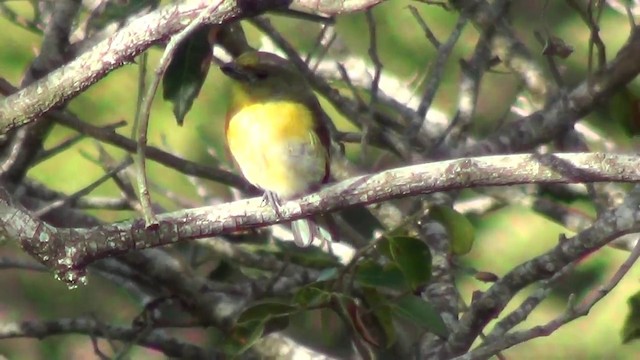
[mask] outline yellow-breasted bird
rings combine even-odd
[[[232,61],[222,66],[221,71],[233,80],[230,106],[226,118],[225,131],[228,149],[245,178],[255,186],[265,191],[265,199],[278,211],[279,201],[295,198],[315,190],[330,177],[330,135],[324,119],[328,119],[311,88],[301,73],[288,61],[272,53],[251,51],[242,54]],[[326,234],[309,218],[291,222],[295,243],[300,246],[309,245],[315,236],[326,240]]]

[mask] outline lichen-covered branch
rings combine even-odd
[[[490,154],[526,151],[540,144],[553,140],[564,131],[568,130],[580,119],[594,109],[597,105],[623,86],[633,80],[640,72],[640,64],[637,60],[640,56],[640,27],[634,27],[627,42],[612,61],[601,71],[586,79],[567,94],[561,95],[547,107],[517,121],[507,124],[498,131],[479,142],[453,151],[458,156],[477,154]]]
[[[153,45],[163,41],[182,30],[212,3],[207,0],[200,0],[168,5],[134,20],[108,38],[100,42],[83,54],[17,93],[0,101],[0,133],[5,133],[9,130],[26,124],[53,107],[70,99],[108,74],[112,70],[131,62],[138,55]],[[245,17],[254,16],[269,10],[281,9],[290,5],[292,0],[219,0],[220,5],[205,21],[211,24],[223,24]],[[329,2],[319,3],[299,0],[292,2],[312,10],[332,14],[362,10],[378,3],[383,0],[368,0]]]
[[[278,218],[272,208],[261,206],[261,199],[252,199],[159,215],[159,227],[147,228],[142,220],[98,226],[90,229],[57,229],[33,218],[5,192],[0,196],[0,235],[19,241],[27,252],[52,269],[63,279],[72,284],[80,280],[87,265],[108,256],[122,254],[134,249],[141,249],[269,225],[279,222],[296,219],[318,213],[336,211],[349,206],[374,203],[407,196],[482,186],[511,185],[529,183],[574,183],[612,181],[640,181],[640,158],[633,156],[593,153],[547,154],[496,156],[460,159],[398,168],[346,180],[304,197],[299,200],[285,203],[280,211],[282,216]]]
[[[440,349],[439,356],[446,358],[466,352],[480,332],[496,315],[500,313],[515,294],[525,287],[537,281],[550,278],[570,263],[591,252],[626,234],[640,232],[640,188],[631,192],[622,206],[608,210],[595,221],[592,226],[572,237],[559,242],[552,250],[514,268],[479,297],[473,301],[469,310],[460,320],[458,327],[447,340],[447,344]]]

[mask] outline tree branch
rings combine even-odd
[[[600,287],[592,298],[588,299],[577,305],[571,304],[565,312],[546,324],[533,327],[529,329],[505,334],[501,336],[490,339],[493,340],[466,354],[455,359],[456,360],[468,360],[485,359],[500,351],[541,336],[548,336],[564,325],[582,316],[586,316],[595,305],[614,289],[640,257],[640,242],[637,242],[626,260],[618,269],[611,279],[604,285]]]
[[[609,181],[624,182],[640,181],[640,158],[634,156],[592,153],[570,153],[566,154],[494,156],[461,159],[404,167],[349,179],[333,185],[299,200],[285,203],[280,210],[280,219],[271,208],[262,206],[262,200],[258,198],[158,215],[159,228],[146,230],[144,221],[140,219],[126,222],[99,226],[89,229],[57,229],[33,218],[18,204],[14,204],[6,190],[0,194],[0,236],[19,240],[24,250],[50,268],[62,279],[73,286],[82,280],[86,266],[99,259],[137,249],[142,249],[264,226],[305,217],[318,213],[335,211],[354,205],[365,205],[402,197],[474,187],[522,184],[527,183],[573,183]]]
[[[29,123],[48,110],[70,99],[105,76],[111,71],[132,61],[138,55],[154,44],[165,40],[183,29],[212,3],[208,0],[198,0],[169,5],[138,18],[69,63],[0,102],[0,133],[5,133],[9,130]],[[303,0],[221,0],[221,6],[204,21],[210,24],[224,24],[245,17],[255,16],[270,10],[285,8],[294,3],[315,11],[337,14],[347,11],[357,11],[375,5],[383,0],[345,0],[337,2],[322,2]]]
[[[104,338],[129,342],[135,339],[137,345],[148,347],[161,351],[168,356],[183,359],[209,359],[216,358],[215,353],[211,353],[195,345],[186,343],[165,335],[157,331],[152,331],[144,336],[140,336],[144,330],[101,323],[91,318],[69,318],[49,321],[25,321],[18,323],[0,323],[0,339],[27,337],[40,339],[61,334],[82,334]]]
[[[491,135],[479,142],[467,147],[462,147],[452,152],[458,156],[528,151],[538,145],[554,139],[562,132],[572,127],[574,123],[594,109],[599,103],[631,81],[640,73],[640,64],[637,60],[640,56],[640,27],[634,27],[626,43],[611,62],[601,71],[588,78],[576,87],[568,94],[561,97],[547,107],[517,121],[509,123]]]
[[[606,211],[588,228],[571,238],[563,240],[550,251],[516,267],[495,283],[484,293],[473,301],[469,310],[460,320],[458,329],[450,335],[445,346],[441,348],[438,357],[443,358],[464,354],[487,323],[500,313],[515,294],[525,287],[537,281],[550,278],[570,263],[583,256],[605,245],[623,235],[640,231],[640,188],[636,187],[627,198],[622,206]]]

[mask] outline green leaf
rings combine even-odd
[[[445,324],[438,312],[430,303],[414,295],[408,295],[398,299],[390,304],[394,314],[401,316],[413,322],[417,325],[441,337],[446,338],[448,334]]]
[[[376,237],[374,233],[385,228],[378,219],[377,217],[373,216],[370,210],[363,206],[352,206],[339,212],[340,217],[365,239],[372,239]]]
[[[256,343],[262,336],[264,332],[266,321],[252,321],[236,327],[233,330],[229,335],[227,341],[224,341],[222,346],[225,353],[233,355],[240,355]]]
[[[626,318],[621,332],[622,342],[627,343],[640,337],[640,290],[630,297],[627,301],[629,309],[629,312]]]
[[[331,293],[327,291],[314,286],[305,286],[297,291],[294,296],[293,302],[300,305],[305,307],[318,305],[329,301],[331,297]]]
[[[384,297],[382,297],[376,289],[365,287],[363,289],[364,299],[368,306],[368,307],[372,312],[381,328],[384,332],[385,340],[385,347],[388,348],[392,346],[396,341],[396,335],[395,328],[393,324],[392,314],[392,310]]]
[[[322,338],[322,344],[330,344],[335,343],[335,331],[337,327],[336,324],[336,315],[334,311],[329,308],[317,310],[320,320],[320,324],[319,331]],[[343,324],[341,322],[338,327]]]
[[[475,229],[469,220],[462,214],[449,207],[437,205],[431,207],[429,211],[430,217],[441,224],[446,229],[450,242],[450,248],[452,253],[459,256],[467,254],[471,251],[475,238]]]
[[[639,109],[640,97],[633,91],[631,87],[627,86],[622,88],[610,97],[606,105],[606,116],[610,119],[614,119],[616,120],[607,122],[601,130],[607,133],[613,133],[618,129],[614,127],[622,128],[627,135],[634,136],[638,136],[640,133],[640,113]]]
[[[388,239],[388,248],[392,259],[404,275],[407,281],[413,289],[428,282],[431,276],[432,257],[428,246],[417,238],[405,236],[396,236]]]
[[[358,265],[355,276],[355,280],[362,285],[376,287],[386,287],[396,289],[405,290],[409,287],[401,270],[394,264],[389,264],[384,267],[370,260],[364,260]]]
[[[339,272],[338,268],[334,267],[330,268],[329,268],[322,270],[318,276],[317,281],[325,281],[330,280],[336,278]]]
[[[263,302],[251,306],[241,313],[236,322],[239,324],[247,323],[256,321],[260,321],[274,317],[285,316],[290,315],[298,310],[298,308],[294,306],[282,303],[272,302]]]
[[[184,118],[189,110],[190,110],[194,100],[198,95],[207,75],[211,62],[212,52],[208,37],[211,27],[209,26],[203,26],[193,32],[189,37],[179,44],[164,75],[163,82],[163,98],[173,103],[173,111],[179,125],[183,124]]]

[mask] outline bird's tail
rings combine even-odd
[[[338,241],[334,231],[329,231],[318,225],[314,218],[302,218],[304,219],[294,220],[291,224],[295,245],[302,247],[306,247],[310,245],[316,237],[323,242]],[[331,215],[323,215],[327,217]]]

